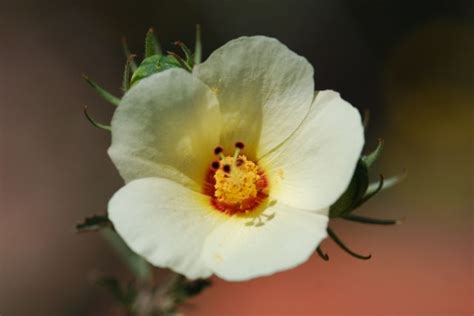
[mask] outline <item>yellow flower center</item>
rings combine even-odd
[[[214,195],[219,202],[231,204],[240,203],[250,198],[257,198],[257,182],[261,177],[258,171],[258,166],[253,162],[248,160],[246,156],[240,155],[235,159],[232,157],[228,156],[221,160],[220,163],[223,167],[218,169],[214,175],[215,183],[214,187],[215,191]]]
[[[238,142],[233,156],[227,156],[223,154],[223,149],[219,147],[216,148],[215,153],[220,159],[212,163],[204,188],[204,192],[210,196],[212,205],[218,210],[227,214],[231,215],[239,213],[246,213],[251,211],[258,207],[268,196],[268,183],[265,175],[262,169],[254,162],[248,159],[245,155],[239,153],[244,146],[242,143]]]

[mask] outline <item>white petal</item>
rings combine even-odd
[[[296,209],[278,203],[266,209],[263,214],[274,216],[270,219],[261,216],[262,225],[249,225],[251,218],[241,218],[234,216],[216,229],[212,233],[206,240],[203,253],[203,258],[217,276],[229,281],[241,281],[256,277],[263,276],[295,267],[304,262],[310,257],[318,245],[326,236],[326,229],[328,220],[326,216]],[[254,224],[258,222],[254,219]]]
[[[358,110],[342,99],[338,93],[333,91],[320,91],[317,96],[306,119],[296,131],[285,143],[262,159],[260,163],[269,173],[272,197],[294,207],[310,210],[326,209],[335,202],[347,187],[352,177],[364,143],[364,131]]]
[[[132,181],[116,193],[110,201],[108,209],[110,219],[113,223],[116,230],[131,249],[145,258],[155,266],[171,268],[191,279],[209,277],[212,272],[201,259],[201,254],[205,239],[215,226],[221,221],[224,216],[209,208],[209,197],[195,192],[169,180],[158,178],[145,178]]]
[[[294,53],[277,40],[261,36],[253,37],[243,37],[229,42],[222,47],[213,52],[205,62],[195,67],[193,73],[210,87],[216,94],[219,100],[223,120],[221,141],[222,145],[232,151],[235,141],[241,141],[247,144],[247,154],[253,158],[261,156],[285,140],[297,127],[308,112],[314,93],[313,69],[306,59]]]
[[[217,99],[207,86],[187,72],[180,69],[172,69],[153,75],[141,81],[125,95],[115,113],[112,122],[112,143],[108,153],[126,182],[139,178],[155,176],[167,178],[197,189],[198,185],[204,178],[208,166],[213,160],[213,150],[218,143],[220,132],[220,113]]]

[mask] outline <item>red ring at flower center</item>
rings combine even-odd
[[[207,173],[203,188],[203,192],[210,197],[210,202],[215,209],[228,215],[243,214],[253,211],[265,201],[268,196],[269,183],[266,176],[262,169],[254,162],[239,152],[245,147],[243,143],[237,141],[233,156],[225,156],[221,147],[217,147],[214,152],[219,158],[219,160],[213,161],[210,166]]]

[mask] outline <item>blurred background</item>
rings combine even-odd
[[[172,50],[172,42],[179,39],[194,46],[194,24],[202,24],[205,56],[229,40],[242,35],[262,34],[277,38],[311,62],[315,68],[316,89],[333,89],[361,110],[370,109],[371,120],[367,134],[367,151],[375,148],[378,136],[385,139],[385,152],[375,167],[374,180],[379,172],[389,176],[408,170],[409,175],[404,183],[381,194],[360,209],[360,214],[384,218],[405,218],[403,225],[384,227],[337,221],[330,224],[355,251],[374,255],[370,261],[359,261],[344,253],[328,239],[323,245],[331,260],[324,263],[317,255],[297,269],[243,283],[229,283],[216,279],[213,286],[182,309],[188,315],[473,315],[473,115],[474,93],[474,6],[472,1],[283,0],[199,1],[186,0],[164,1],[58,1],[0,1],[0,312],[1,316],[46,315],[122,315],[112,308],[109,294],[91,284],[90,275],[97,271],[129,278],[128,272],[98,233],[76,235],[73,226],[85,216],[105,211],[108,199],[123,184],[106,153],[110,139],[108,133],[90,126],[81,113],[85,104],[97,120],[109,122],[114,107],[105,103],[82,81],[81,74],[85,73],[118,96],[124,60],[120,40],[126,35],[132,51],[141,57],[144,35],[150,26],[155,27],[164,47]]]

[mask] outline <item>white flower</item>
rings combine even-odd
[[[358,111],[333,91],[314,92],[313,69],[306,59],[295,54],[277,40],[261,36],[238,38],[219,48],[202,64],[195,66],[192,74],[180,69],[167,70],[144,79],[125,94],[112,120],[112,143],[109,154],[127,184],[114,195],[109,204],[109,215],[118,233],[132,249],[154,265],[173,269],[191,279],[210,277],[213,273],[226,280],[243,280],[270,274],[297,266],[307,260],[326,235],[329,208],[345,190],[352,176],[363,145],[363,129]]]

